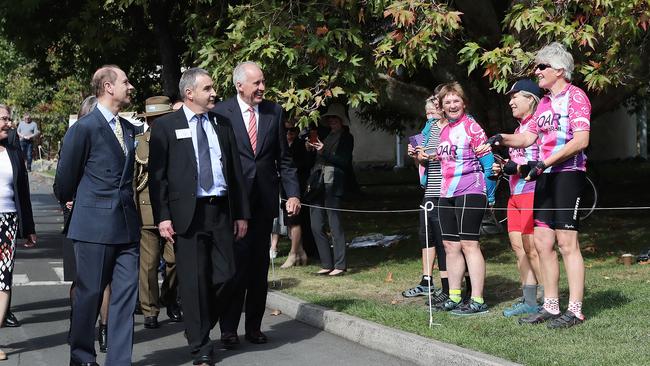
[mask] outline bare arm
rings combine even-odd
[[[537,135],[531,132],[523,132],[525,133],[511,134],[501,134],[503,139],[501,144],[509,147],[518,148],[525,148],[530,146],[535,143],[536,139],[537,139]]]

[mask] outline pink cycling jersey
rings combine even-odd
[[[437,149],[437,155],[441,163],[441,169],[443,178],[440,197],[454,197],[469,194],[486,194],[486,189],[483,171],[478,158],[488,154],[489,152],[476,156],[475,149],[480,145],[486,142],[487,138],[483,128],[471,117],[465,114],[460,119],[445,126],[440,133],[440,142]]]
[[[536,142],[534,144],[526,148],[509,148],[509,153],[510,159],[519,165],[526,165],[528,161],[535,161],[539,159],[539,148]],[[535,181],[526,181],[517,174],[516,174],[509,177],[510,189],[511,195],[530,193],[535,191]],[[528,123],[533,119],[530,115],[520,122],[520,124],[513,133],[518,134],[527,132],[529,128]]]
[[[555,96],[548,94],[542,98],[529,124],[529,131],[538,134],[538,144],[540,148],[540,159],[544,160],[561,149],[572,139],[575,132],[590,130],[590,120],[591,104],[586,94],[578,87],[568,84],[562,92]],[[586,171],[586,162],[587,158],[582,150],[574,156],[558,164],[546,169],[546,173],[551,173],[567,171]]]

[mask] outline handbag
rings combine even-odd
[[[319,199],[324,194],[325,190],[322,169],[318,168],[312,171],[307,181],[307,184],[303,200],[308,203],[312,203]]]

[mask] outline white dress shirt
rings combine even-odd
[[[227,193],[227,184],[223,172],[223,165],[221,151],[218,137],[208,118],[208,113],[201,114],[203,123],[202,124],[207,136],[213,176],[213,186],[207,191],[200,186],[200,180],[197,178],[197,197],[216,196],[225,196]],[[198,155],[197,126],[196,114],[184,105],[182,107],[190,129],[197,167],[197,175],[200,171],[200,166]]]

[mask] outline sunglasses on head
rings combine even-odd
[[[541,63],[537,65],[536,64],[536,69],[541,70],[539,71],[543,71],[548,68],[552,68],[551,65],[547,64],[543,64]]]

